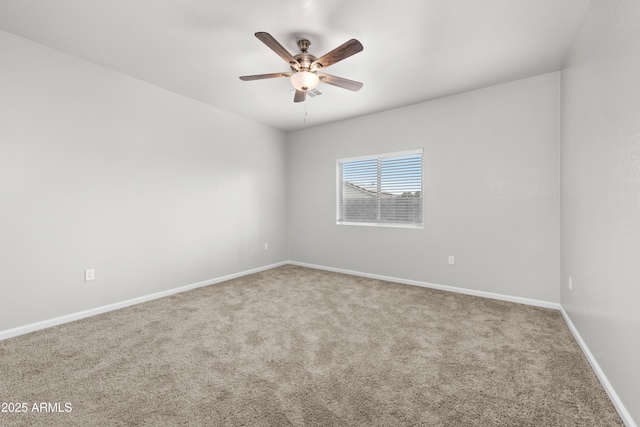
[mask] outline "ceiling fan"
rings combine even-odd
[[[362,83],[324,73],[322,70],[363,50],[362,44],[357,39],[351,39],[333,50],[318,58],[308,53],[310,42],[304,38],[296,43],[301,52],[293,57],[290,53],[267,32],[258,32],[254,35],[287,62],[291,68],[291,72],[287,72],[242,76],[240,80],[247,81],[285,77],[289,77],[295,91],[294,102],[301,102],[305,100],[307,92],[315,89],[320,82],[325,83],[353,91],[358,91],[363,85]]]

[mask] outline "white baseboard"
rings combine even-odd
[[[492,293],[423,282],[399,278],[323,266],[292,261],[285,261],[269,265],[184,286],[107,305],[50,319],[6,330],[0,332],[0,340],[6,339],[62,324],[138,304],[205,286],[214,284],[288,264],[370,278],[447,291],[512,302],[554,309],[559,309],[560,305],[555,303]]]
[[[293,261],[289,261],[289,264],[294,265],[322,270],[387,281],[440,290],[457,293],[511,302],[540,307],[560,310],[560,304],[551,302],[526,298],[512,296],[468,289],[425,282],[380,275],[367,273],[337,268],[323,266]]]
[[[263,271],[288,264],[286,261],[220,277],[180,287],[111,304],[79,312],[70,314],[39,322],[2,331],[0,331],[0,341],[6,339],[62,324],[100,314],[164,297],[198,288],[222,282],[243,276]]]
[[[595,373],[612,402],[621,418],[627,427],[637,427],[635,422],[633,420],[618,396],[613,387],[600,367],[594,356],[581,336],[568,314],[564,309],[564,307],[560,306],[560,311],[565,321]]]

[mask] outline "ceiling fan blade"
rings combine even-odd
[[[284,77],[290,77],[292,73],[283,72],[285,73],[272,73],[268,74],[252,75],[238,77],[244,81],[248,81],[266,79]]]
[[[282,58],[298,71],[300,69],[300,65],[298,61],[279,43],[268,33],[264,32],[256,32],[255,36]]]
[[[363,85],[362,83],[344,78],[326,74],[323,73],[318,75],[321,82],[353,91],[357,91],[361,89]]]
[[[362,44],[357,39],[352,39],[324,55],[312,63],[310,68],[313,70],[319,68],[325,68],[349,57],[363,50]]]
[[[297,90],[295,91],[294,102],[301,102],[305,101],[306,97],[306,91],[303,91]]]

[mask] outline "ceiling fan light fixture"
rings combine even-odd
[[[363,50],[362,44],[357,39],[351,39],[319,58],[308,53],[310,42],[306,39],[298,40],[298,46],[301,52],[294,56],[269,34],[265,32],[256,32],[255,36],[274,52],[287,62],[292,71],[264,74],[239,76],[241,81],[249,81],[285,77],[289,77],[292,85],[296,90],[293,101],[297,103],[305,101],[308,92],[311,97],[313,92],[320,82],[356,92],[362,88],[362,83],[324,73],[324,69],[349,57]],[[321,70],[320,75],[316,74],[316,70]]]
[[[291,83],[295,89],[302,91],[306,91],[315,89],[318,85],[320,81],[318,75],[312,72],[306,71],[300,71],[292,74],[290,78]]]

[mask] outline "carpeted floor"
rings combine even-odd
[[[0,342],[0,401],[6,411],[17,402],[26,413],[0,413],[0,425],[93,425],[328,426],[494,426],[598,426],[623,425],[614,408],[564,322],[557,311],[292,266],[282,267],[134,306]]]

